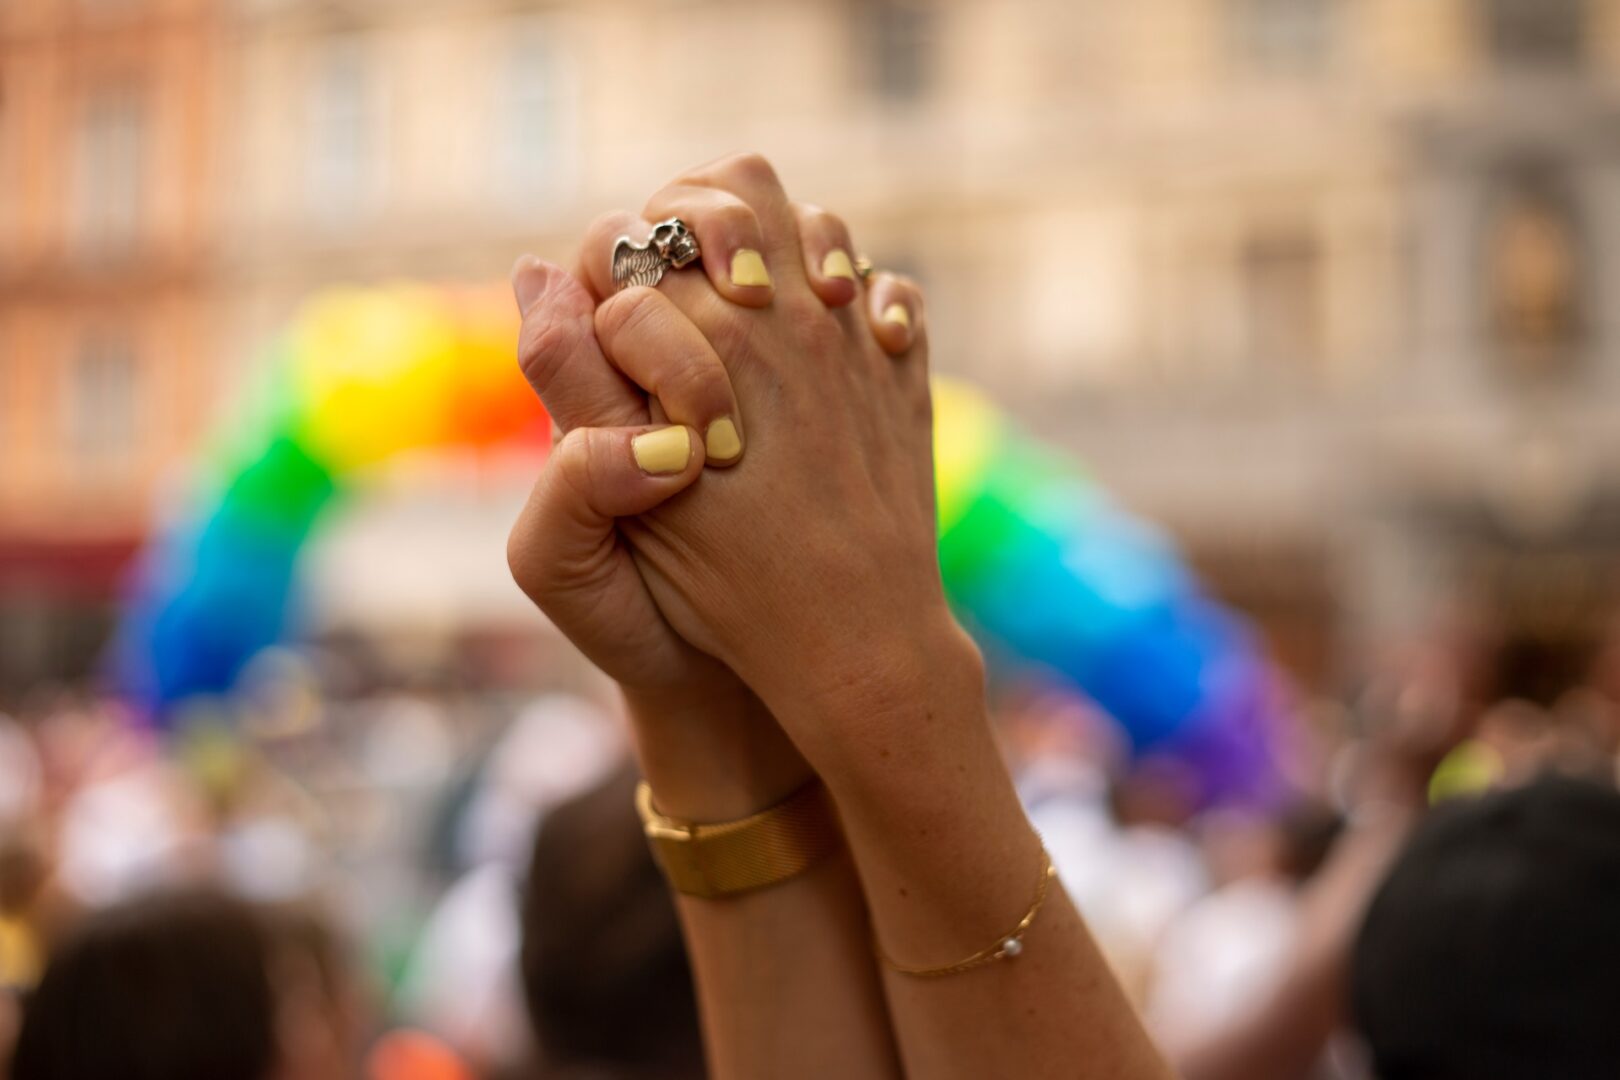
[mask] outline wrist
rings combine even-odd
[[[653,693],[625,688],[624,693],[638,760],[661,813],[693,821],[719,822],[742,818],[774,804],[803,785],[814,774],[763,704],[740,681],[725,686]]]
[[[845,633],[835,642],[803,650],[790,650],[789,662],[749,681],[821,772],[823,758],[829,767],[895,761],[931,742],[989,732],[985,699],[984,661],[976,645],[942,606],[939,611],[875,633]]]

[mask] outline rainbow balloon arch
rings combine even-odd
[[[232,420],[200,473],[197,498],[182,519],[162,531],[139,561],[112,656],[114,679],[139,712],[161,723],[196,698],[229,694],[256,654],[296,637],[302,621],[295,602],[300,551],[344,493],[364,484],[371,468],[405,453],[442,448],[531,447],[538,463],[549,444],[549,422],[516,370],[511,301],[489,293],[399,286],[326,292],[308,302],[274,348],[268,387]],[[1116,722],[1136,754],[1166,757],[1186,765],[1204,802],[1269,800],[1279,789],[1277,754],[1282,727],[1274,672],[1243,622],[1206,596],[1165,537],[1120,510],[1074,466],[1025,438],[981,395],[965,385],[942,381],[936,385],[936,455],[939,489],[941,565],[950,599],[986,650],[995,677],[1047,679],[1081,693]]]
[[[993,675],[1031,674],[1078,690],[1121,728],[1134,754],[1183,764],[1200,802],[1270,802],[1285,793],[1281,762],[1289,734],[1279,678],[1247,624],[1205,594],[1166,536],[1120,509],[1074,465],[1022,435],[982,394],[960,383],[935,380],[935,447],[942,574],[952,606],[986,651]]]

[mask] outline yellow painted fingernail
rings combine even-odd
[[[894,323],[909,328],[911,324],[911,320],[908,309],[902,304],[894,303],[886,307],[882,316],[882,321],[886,323]]]
[[[731,264],[731,281],[734,286],[761,286],[768,287],[773,283],[760,253],[750,249],[739,249],[733,256]]]
[[[848,253],[841,249],[834,249],[825,256],[821,269],[824,276],[830,278],[845,278],[855,282],[856,278],[855,269]]]
[[[681,473],[686,467],[691,457],[691,446],[686,428],[679,426],[671,426],[637,436],[632,440],[632,448],[638,466],[647,474],[662,475]]]
[[[706,434],[706,454],[709,459],[717,461],[729,461],[739,456],[742,451],[742,444],[734,422],[727,416],[714,422],[708,428]]]

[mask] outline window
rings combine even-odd
[[[137,376],[136,357],[128,341],[94,333],[84,339],[69,368],[65,420],[67,449],[72,459],[101,467],[118,466],[135,447]]]
[[[1487,0],[1488,38],[1492,54],[1500,65],[1511,68],[1570,67],[1578,64],[1583,50],[1584,16],[1585,0]]]
[[[1524,375],[1555,375],[1571,369],[1581,339],[1583,271],[1579,223],[1567,190],[1554,171],[1529,168],[1505,181],[1490,223],[1487,257],[1494,337],[1509,369]]]
[[[72,231],[79,251],[93,258],[126,254],[137,242],[141,221],[145,145],[145,119],[139,97],[127,88],[98,92],[86,101],[75,138],[75,165],[71,203]]]
[[[932,86],[934,73],[934,42],[937,29],[937,13],[926,0],[867,0],[858,4],[859,17],[856,28],[857,43],[866,57],[867,74],[872,91],[879,97],[893,102],[911,102],[923,98]]]
[[[1137,222],[1127,210],[1114,208],[1062,211],[1029,218],[1025,242],[1032,254],[1024,263],[1025,278],[1020,284],[1025,347],[1032,362],[1032,373],[1052,386],[1086,384],[1100,386],[1123,381],[1131,375],[1128,360],[1136,348],[1141,315]]]
[[[309,87],[307,146],[307,193],[311,207],[328,220],[349,217],[361,210],[373,190],[377,128],[374,93],[364,46],[357,38],[340,38],[328,44],[318,58]]]
[[[1323,331],[1321,253],[1314,234],[1303,228],[1270,228],[1257,231],[1247,239],[1240,254],[1249,351],[1252,361],[1261,370],[1313,369],[1321,358]]]
[[[496,73],[496,126],[492,143],[497,187],[519,199],[570,189],[578,169],[574,87],[566,49],[557,42],[555,25],[542,20],[522,19],[503,36],[505,56]]]
[[[1332,45],[1333,3],[1329,0],[1230,0],[1235,5],[1230,29],[1234,38],[1234,51],[1243,64],[1261,72],[1307,72],[1315,70],[1328,60]]]

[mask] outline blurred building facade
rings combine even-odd
[[[142,538],[163,464],[188,450],[208,417],[210,360],[207,254],[212,246],[212,158],[220,126],[212,108],[218,76],[217,14],[209,0],[156,0],[146,3],[15,0],[0,5],[0,683],[82,667],[96,652],[123,567]]]
[[[841,211],[876,261],[917,274],[928,288],[936,368],[980,381],[1042,436],[1077,453],[1121,500],[1168,526],[1223,593],[1256,615],[1284,660],[1314,683],[1380,643],[1418,632],[1461,603],[1487,608],[1506,634],[1571,665],[1614,608],[1620,354],[1602,299],[1619,241],[1620,0],[1165,0],[1133,5],[1057,0],[580,0],[222,0],[221,4],[10,3],[11,26],[37,11],[160,9],[222,27],[204,99],[219,102],[198,138],[217,150],[189,197],[168,190],[217,299],[204,338],[210,385],[227,398],[304,295],[332,284],[401,278],[496,279],[522,249],[562,260],[593,213],[640,202],[679,167],[743,148],[767,152],[794,193]],[[178,353],[142,372],[141,399],[197,409],[173,430],[194,432],[209,396],[168,397],[196,361]],[[11,497],[67,455],[8,419],[0,421],[13,453]],[[7,330],[8,387],[57,367]],[[73,263],[29,262],[22,299]],[[16,146],[15,107],[0,107],[0,138]],[[332,579],[366,573],[359,543]],[[32,52],[41,40],[10,29],[7,48]],[[56,139],[74,129],[64,120],[30,122]]]

